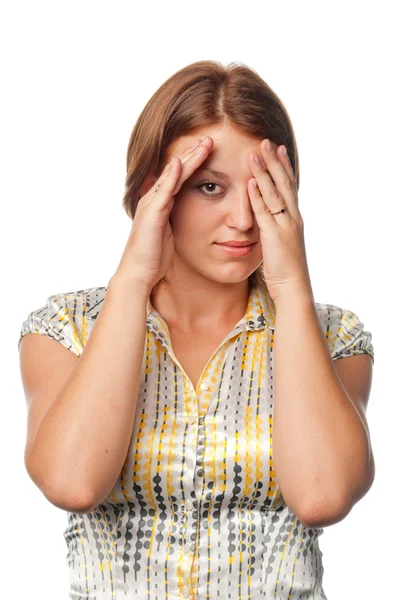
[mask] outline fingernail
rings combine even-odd
[[[283,150],[282,151],[285,156],[286,156],[288,155],[287,150],[285,146],[283,146]]]
[[[199,144],[199,139],[195,141],[190,147],[191,148],[193,148]]]

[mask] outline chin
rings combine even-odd
[[[214,281],[224,284],[238,284],[247,280],[252,276],[253,270],[247,273],[243,271],[242,272],[236,271],[238,272],[221,273],[208,276],[208,278]]]

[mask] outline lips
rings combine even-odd
[[[250,244],[243,246],[229,246],[215,243],[216,247],[220,249],[230,256],[237,257],[241,257],[249,255],[252,251],[253,246],[257,244],[255,243]]]
[[[217,243],[216,241],[216,245],[217,244],[229,247],[245,247],[250,246],[256,243],[257,242],[227,242]]]

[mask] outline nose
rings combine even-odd
[[[240,191],[234,198],[229,208],[230,225],[242,231],[246,231],[255,226],[256,220],[248,193],[247,189]]]

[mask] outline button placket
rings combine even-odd
[[[195,400],[193,397],[194,395],[190,390],[190,386],[192,386],[192,384],[187,378],[184,382],[184,389],[185,393],[190,395],[193,399],[194,401],[194,406],[196,406]],[[188,422],[189,426],[192,426],[198,423],[198,414],[194,414],[188,417]],[[195,393],[195,397],[196,399],[196,395]]]
[[[191,544],[186,543],[183,548],[185,553],[188,554],[194,551],[193,550],[193,549]]]
[[[196,500],[188,497],[182,505],[183,512],[182,515],[182,523],[186,533],[184,535],[187,541],[182,547],[181,550],[187,558],[191,562],[195,553],[196,543],[193,541],[198,529],[198,511],[196,505]],[[184,380],[184,389],[188,400],[190,399],[193,406],[189,411],[187,418],[187,426],[195,427],[188,433],[195,438],[198,438],[197,445],[199,444],[199,433],[202,440],[204,432],[204,416],[199,417],[199,405],[198,403],[199,397],[194,389],[189,379]],[[205,380],[199,384],[198,391],[207,392],[211,387]],[[203,469],[200,469],[195,459],[194,463],[195,475],[194,480],[197,475],[202,477],[204,473]],[[193,598],[189,588],[183,587],[181,597],[184,598]],[[194,531],[189,538],[187,535],[192,528]],[[194,481],[195,490],[200,483]],[[205,444],[201,440],[200,445]]]

